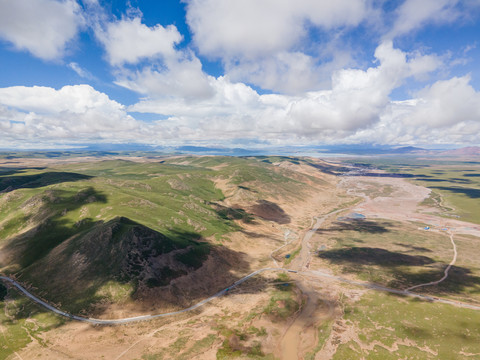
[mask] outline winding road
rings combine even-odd
[[[480,306],[442,298],[419,294],[410,291],[414,288],[437,284],[447,278],[449,270],[456,260],[457,254],[455,243],[453,240],[453,236],[450,232],[451,241],[454,247],[454,258],[445,270],[445,276],[439,280],[429,283],[417,285],[404,290],[390,288],[379,285],[357,281],[333,275],[317,270],[306,270],[298,271],[279,267],[273,268],[263,268],[255,271],[238,280],[230,286],[203,300],[187,308],[172,312],[151,315],[147,315],[118,319],[99,319],[83,317],[71,314],[56,308],[32,294],[16,281],[6,276],[0,276],[1,280],[14,286],[28,298],[52,312],[58,315],[74,320],[100,325],[116,325],[149,320],[176,315],[194,310],[226,294],[232,289],[240,285],[247,280],[255,276],[264,272],[275,271],[289,272],[304,277],[316,278],[321,277],[366,288],[372,290],[385,292],[412,297],[432,302],[442,303],[475,310],[480,310]],[[299,259],[310,254],[306,245],[313,234],[325,220],[327,217],[344,210],[342,209],[327,214],[322,217],[318,218],[313,228],[306,233],[302,241],[302,251]],[[305,249],[308,254],[303,254]]]
[[[261,273],[268,271],[274,271],[295,272],[291,270],[283,268],[263,268],[251,273],[237,281],[230,286],[203,300],[187,308],[177,311],[152,315],[144,315],[136,317],[132,317],[119,319],[99,319],[89,318],[73,315],[56,308],[32,294],[16,281],[6,276],[0,276],[0,280],[9,283],[15,287],[27,297],[33,301],[58,315],[74,320],[100,325],[111,325],[122,324],[141,321],[151,320],[157,318],[172,316],[191,311],[200,307],[213,300],[226,294],[233,288],[239,285],[249,279]]]
[[[404,291],[409,291],[420,287],[436,285],[448,278],[449,271],[451,267],[455,264],[457,257],[457,252],[456,245],[453,239],[453,235],[450,231],[449,233],[450,239],[453,247],[454,255],[452,260],[449,264],[445,269],[444,271],[444,275],[441,279],[427,283],[416,285],[408,288]]]
[[[284,247],[290,244],[295,238],[292,238],[292,240],[288,241],[288,239],[291,233],[291,230],[288,229],[284,231],[284,241],[285,243],[279,247],[275,249],[270,253],[270,257],[276,267],[280,267],[279,266],[273,255],[273,254],[277,252]]]
[[[432,302],[442,303],[475,310],[480,310],[480,306],[463,302],[415,293],[411,291],[416,288],[438,284],[448,278],[449,271],[456,261],[457,257],[457,252],[456,245],[453,238],[453,233],[449,231],[450,238],[454,252],[453,258],[449,265],[445,268],[443,277],[439,280],[413,286],[403,290],[390,288],[375,284],[357,281],[330,274],[319,270],[309,270],[308,266],[310,258],[310,240],[313,235],[327,218],[331,216],[347,209],[340,209],[326,214],[320,217],[313,218],[317,220],[310,230],[306,232],[302,240],[302,247],[298,257],[291,262],[291,267],[296,270],[278,267],[277,263],[273,257],[274,253],[290,243],[288,241],[289,231],[284,232],[285,244],[274,250],[270,255],[276,267],[274,268],[262,268],[251,273],[238,280],[230,286],[203,300],[187,308],[173,312],[116,319],[100,319],[90,318],[73,315],[58,309],[32,294],[14,279],[0,275],[0,280],[13,286],[34,302],[42,306],[48,310],[56,314],[73,320],[100,325],[116,325],[149,320],[176,315],[191,311],[199,308],[215,299],[225,295],[232,289],[240,285],[247,280],[261,273],[271,271],[275,272],[279,271],[292,273],[297,276],[308,278],[327,278],[332,280],[366,288],[372,290],[386,292],[420,299]]]

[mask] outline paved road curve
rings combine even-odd
[[[480,306],[446,299],[413,293],[407,290],[401,290],[389,288],[374,284],[361,282],[332,275],[316,270],[305,271],[299,272],[283,268],[263,268],[249,274],[228,287],[205,299],[185,309],[166,313],[118,319],[99,319],[89,318],[73,315],[58,309],[49,304],[32,294],[14,280],[4,276],[0,276],[0,279],[11,284],[33,301],[41,305],[52,312],[70,319],[94,324],[107,325],[112,325],[151,320],[157,318],[172,316],[190,311],[198,308],[213,300],[226,294],[233,288],[241,284],[247,280],[261,273],[269,271],[280,271],[296,273],[301,276],[312,277],[322,277],[367,288],[373,290],[386,292],[413,297],[433,302],[437,302],[475,310],[480,310]]]
[[[377,291],[387,292],[422,299],[431,302],[437,302],[475,310],[480,310],[480,306],[475,305],[411,292],[410,290],[417,287],[431,285],[444,280],[448,275],[448,271],[455,262],[457,253],[455,244],[453,240],[453,236],[450,232],[451,239],[454,249],[454,257],[452,261],[445,270],[445,274],[443,278],[435,282],[415,286],[405,290],[389,288],[379,285],[352,280],[330,274],[317,270],[297,271],[280,267],[274,268],[264,268],[253,272],[238,280],[230,286],[203,300],[185,309],[166,313],[118,319],[99,319],[89,318],[73,315],[58,309],[49,304],[32,294],[14,280],[5,276],[0,276],[0,280],[7,282],[14,286],[26,296],[47,309],[57,314],[73,320],[103,325],[112,325],[143,321],[180,314],[196,309],[215,299],[224,295],[247,280],[261,273],[269,271],[279,271],[295,273],[301,276],[310,277],[322,277],[358,286]],[[323,216],[318,218],[313,228],[306,233],[302,242],[302,249],[307,249],[307,245],[310,238],[323,222],[326,218],[346,209],[341,209],[329,213]],[[301,259],[305,259],[305,255],[302,251],[299,257]]]
[[[230,286],[218,292],[210,297],[199,302],[185,309],[166,313],[151,315],[144,315],[136,317],[117,319],[99,319],[89,318],[73,315],[58,309],[49,304],[32,294],[16,281],[6,276],[0,276],[0,280],[7,282],[14,286],[26,296],[33,301],[51,311],[59,315],[66,317],[70,319],[94,324],[109,325],[122,324],[140,321],[151,320],[157,318],[165,317],[179,314],[196,309],[213,300],[226,294],[233,288],[244,282],[250,278],[267,271],[277,271],[292,272],[292,270],[281,268],[265,268],[256,271],[240,279]]]

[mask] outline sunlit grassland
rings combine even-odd
[[[480,356],[480,312],[472,310],[454,307],[450,305],[433,303],[381,293],[367,292],[359,302],[346,304],[344,318],[347,324],[354,327],[353,333],[359,337],[340,344],[333,358],[337,360],[362,358],[371,360],[377,359],[471,359]]]
[[[292,317],[300,308],[300,300],[295,285],[291,283],[288,274],[280,273],[277,278],[274,286],[265,288],[270,297],[266,306],[252,309],[249,313],[241,315],[239,314],[233,314],[217,320],[217,328],[223,341],[221,347],[217,350],[216,359],[246,358],[249,359],[267,359],[272,360],[276,358],[273,355],[265,352],[262,344],[266,338],[273,335],[267,331],[264,327],[258,328],[252,325],[256,320],[267,318],[274,323],[280,324],[289,321]]]
[[[49,173],[60,173],[58,178],[42,186],[41,181],[32,188],[21,187],[17,190],[0,195],[0,237],[2,241],[28,227],[29,222],[40,216],[42,211],[55,214],[60,213],[59,218],[69,227],[83,219],[102,220],[106,221],[117,216],[126,217],[158,231],[167,232],[171,229],[194,231],[205,237],[215,234],[221,235],[236,228],[233,222],[220,218],[211,204],[224,199],[222,192],[216,188],[212,179],[216,177],[224,177],[238,185],[256,183],[257,188],[266,183],[273,185],[259,191],[255,189],[255,194],[260,198],[281,192],[287,195],[297,196],[303,185],[279,171],[268,165],[254,160],[231,158],[210,158],[184,158],[192,165],[180,165],[166,162],[158,163],[137,163],[121,160],[74,164],[43,170],[20,170],[15,176],[21,177]],[[92,178],[71,182],[62,180],[62,173],[72,173]],[[0,174],[0,183],[9,177],[8,173]],[[216,171],[208,167],[224,166]]]
[[[270,316],[274,321],[285,320],[293,315],[299,309],[300,305],[295,292],[295,286],[289,283],[289,275],[282,273],[278,275],[277,281],[286,283],[276,285],[268,304],[263,310],[264,314]]]
[[[480,163],[469,161],[439,160],[434,158],[430,159],[400,158],[386,158],[362,160],[363,163],[368,163],[388,172],[402,175],[417,184],[430,188],[432,192],[429,199],[426,200],[425,205],[437,207],[441,211],[441,215],[448,216],[458,216],[462,220],[475,223],[480,224]]]
[[[293,172],[253,158],[209,157],[179,157],[141,163],[125,160],[98,161],[62,164],[45,168],[3,168],[0,172],[0,233],[0,246],[5,257],[0,260],[1,271],[7,274],[15,274],[20,280],[37,288],[41,296],[63,305],[66,310],[76,313],[83,311],[91,304],[105,300],[119,303],[130,297],[135,291],[136,283],[118,279],[116,268],[104,268],[101,264],[110,264],[109,259],[100,254],[93,270],[98,275],[88,288],[63,291],[71,285],[69,275],[51,285],[51,280],[40,276],[42,270],[53,271],[45,260],[51,251],[61,246],[68,248],[63,253],[73,256],[83,241],[83,236],[92,234],[113,219],[124,218],[158,232],[168,238],[176,249],[192,248],[187,252],[176,255],[176,260],[195,269],[201,266],[213,245],[221,245],[223,236],[240,229],[237,213],[242,214],[241,219],[253,219],[246,210],[221,208],[216,205],[226,199],[221,190],[215,186],[215,179],[224,179],[238,188],[251,193],[254,199],[283,198],[300,199],[303,191],[308,188],[302,180],[312,181],[311,177],[300,178]],[[98,278],[105,273],[105,279]],[[158,284],[150,282],[150,287]]]
[[[409,169],[408,172],[416,176],[415,182],[432,189],[431,197],[435,197],[437,193],[442,198],[436,203],[444,208],[442,210],[447,210],[446,215],[457,215],[462,220],[476,223],[480,223],[480,167],[474,167],[466,165],[458,165],[456,166],[432,166],[428,168],[420,169]]]
[[[19,350],[23,348],[31,342],[34,341],[45,347],[50,345],[47,339],[42,336],[42,333],[55,328],[64,324],[65,320],[49,312],[45,312],[44,309],[33,303],[23,296],[19,294],[14,290],[8,290],[8,296],[0,300],[0,324],[1,328],[0,337],[0,358],[5,359]]]
[[[215,334],[206,334],[199,341],[191,339],[195,333],[188,327],[180,331],[176,340],[159,351],[150,351],[142,356],[142,360],[171,358],[174,353],[176,359],[187,359],[196,358],[213,345],[216,349],[215,359],[256,359],[275,360],[274,356],[266,351],[263,345],[270,336],[279,336],[276,329],[267,329],[257,323],[264,324],[266,317],[277,323],[282,323],[288,320],[298,307],[297,298],[293,285],[284,286],[280,284],[284,281],[289,281],[288,276],[280,276],[273,282],[277,283],[272,287],[267,285],[262,281],[252,279],[247,281],[240,291],[245,288],[262,286],[270,297],[266,304],[262,303],[256,305],[246,311],[231,309],[223,309],[221,313],[202,320],[211,324],[211,329]],[[292,309],[282,308],[286,299],[292,302]],[[199,319],[192,319],[189,324],[195,324]]]
[[[321,261],[339,274],[346,273],[357,277],[362,280],[400,289],[404,289],[411,286],[438,280],[444,275],[444,270],[453,258],[453,249],[448,235],[445,231],[423,230],[422,224],[408,223],[403,223],[380,219],[364,219],[362,220],[353,220],[335,221],[324,229],[319,230],[321,237],[317,246],[326,245],[327,249],[318,252],[318,257]],[[438,285],[416,289],[415,291],[429,293],[469,301],[480,301],[480,268],[476,260],[480,254],[480,241],[473,237],[455,236],[458,248],[458,258],[456,264],[452,267],[446,280]]]
[[[305,355],[305,360],[314,360],[316,355],[325,345],[331,333],[333,325],[333,321],[331,320],[326,320],[328,321],[325,321],[317,328],[318,336],[317,340],[317,344],[311,352],[307,353],[306,357]]]

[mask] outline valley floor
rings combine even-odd
[[[224,244],[232,250],[243,253],[249,260],[249,267],[238,272],[234,286],[230,285],[200,307],[163,318],[114,326],[105,326],[60,319],[36,307],[14,292],[5,299],[2,320],[3,348],[15,348],[7,358],[90,359],[94,358],[123,359],[373,359],[470,359],[480,357],[480,236],[480,225],[445,216],[441,207],[426,203],[432,191],[405,178],[390,176],[375,170],[367,176],[343,169],[336,163],[320,163],[329,173],[296,162],[278,161],[274,165],[328,182],[331,186],[296,203],[289,203],[287,198],[278,198],[277,205],[283,209],[290,220],[283,223],[284,214],[276,213],[277,218],[259,220],[255,223],[241,223],[242,230],[230,234]],[[232,207],[242,200],[236,187],[219,178],[215,185],[227,196],[221,206]],[[103,319],[113,316],[117,319],[142,314],[124,313],[119,305],[102,314]],[[24,345],[15,344],[14,326],[30,336]],[[255,276],[242,279],[248,273],[258,269],[271,269]],[[23,318],[14,318],[19,307],[29,310]]]

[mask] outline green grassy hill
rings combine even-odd
[[[159,287],[169,285],[172,280],[199,268],[210,252],[211,244],[194,241],[198,235],[191,233],[179,233],[174,237],[168,237],[156,231],[123,217],[117,217],[107,222],[99,221],[91,228],[77,233],[54,248],[46,255],[30,264],[21,271],[19,279],[28,283],[32,283],[41,290],[40,294],[56,303],[62,303],[69,311],[76,312],[86,308],[92,303],[104,300],[113,301],[140,295],[142,287]]]
[[[227,234],[241,229],[242,223],[265,219],[285,224],[291,219],[273,199],[299,200],[316,186],[326,186],[322,180],[274,165],[262,158],[196,157],[176,157],[141,163],[125,160],[96,161],[73,163],[46,168],[20,168],[0,169],[0,272],[15,276],[25,284],[33,286],[37,294],[75,313],[91,311],[92,305],[101,302],[123,302],[158,296],[156,290],[169,286],[172,280],[190,275],[200,269],[209,256],[216,259],[218,271],[228,274],[230,268],[241,265],[241,256],[222,245]],[[205,281],[214,283],[211,293],[236,279],[225,275],[222,284],[208,276]],[[229,194],[224,194],[215,184],[216,180],[228,184]],[[226,196],[235,197],[235,208],[229,207],[224,200]],[[278,162],[286,159],[271,159]]]

